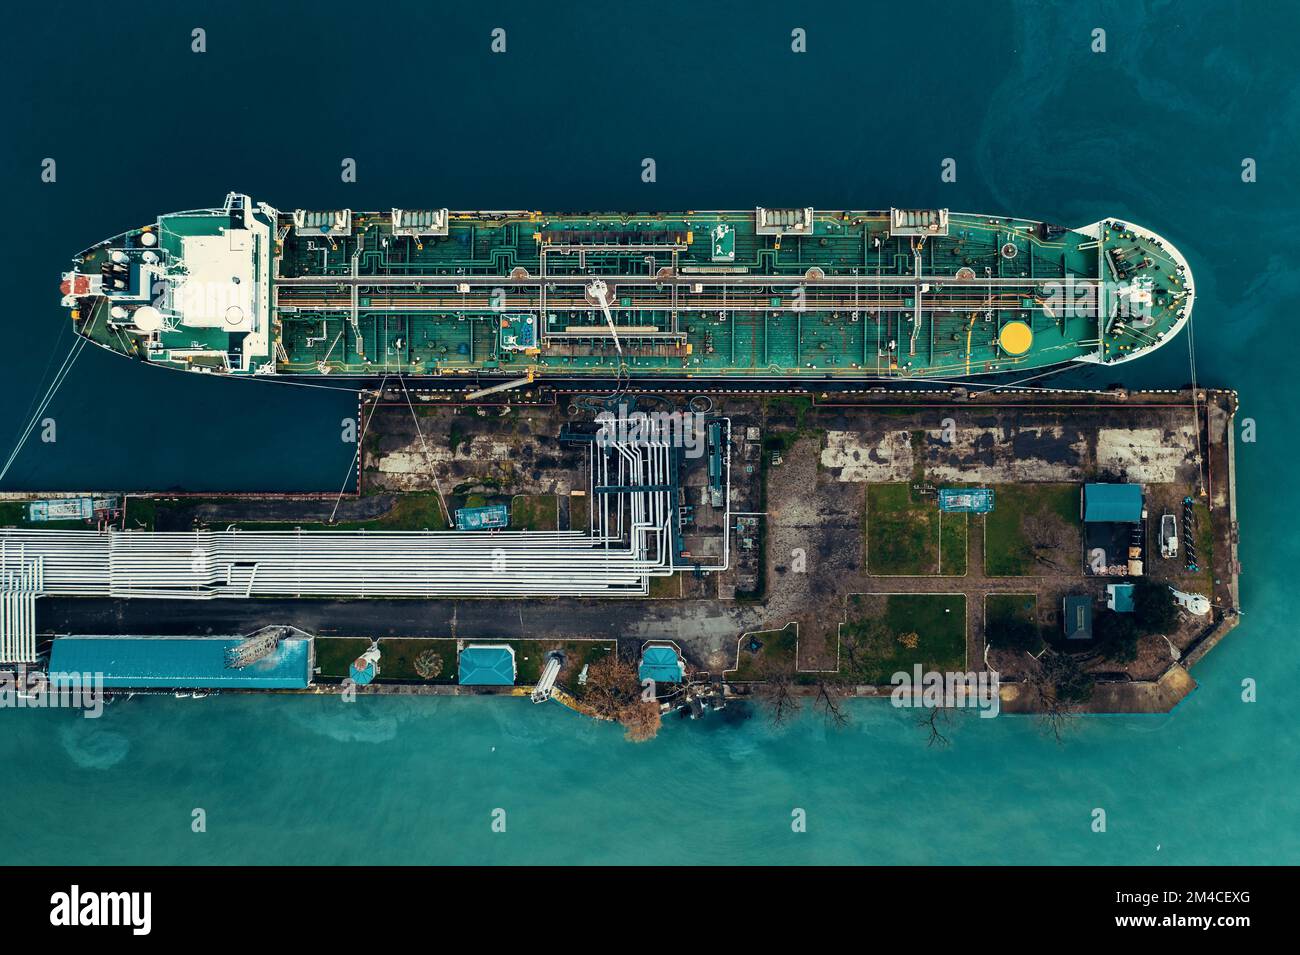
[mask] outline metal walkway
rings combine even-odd
[[[650,577],[673,574],[677,511],[674,450],[656,431],[646,443],[614,441],[595,447],[591,459],[591,486],[624,489],[593,500],[589,531],[269,531],[243,530],[172,532],[0,529],[0,546],[25,557],[7,577],[16,602],[15,633],[27,633],[35,620],[29,609],[37,591],[52,595],[177,599],[292,597],[378,598],[393,597],[646,596]]]
[[[0,663],[33,663],[37,661],[36,648],[35,600],[43,593],[44,568],[43,557],[28,557],[23,545],[11,545],[8,541],[0,540]]]

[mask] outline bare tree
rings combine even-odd
[[[1064,550],[1069,545],[1069,529],[1057,515],[1051,514],[1034,513],[1025,516],[1022,521],[1022,527],[1025,539],[1032,552],[1034,561],[1059,571],[1062,566],[1052,557]]]
[[[844,680],[837,674],[827,674],[817,681],[817,694],[814,700],[814,707],[820,710],[828,725],[841,729],[848,724],[849,718],[844,706]]]
[[[779,725],[791,718],[799,711],[801,702],[794,692],[794,677],[793,668],[788,665],[775,664],[768,662],[760,667],[760,683],[756,685],[755,694],[766,706],[772,725]]]
[[[1093,677],[1084,669],[1079,657],[1047,648],[1038,659],[1036,669],[1029,679],[1029,688],[1042,725],[1058,742],[1062,742],[1064,732],[1070,717],[1080,711],[1082,705],[1091,697],[1095,684]]]
[[[950,742],[944,731],[950,718],[948,712],[945,708],[936,706],[929,709],[927,715],[918,719],[918,725],[928,730],[929,736],[927,745],[931,747],[936,746],[947,746]]]
[[[863,670],[864,661],[863,656],[889,643],[890,637],[889,631],[881,619],[872,618],[852,625],[842,627],[840,631],[840,649],[846,664],[845,669],[847,673],[858,674]]]
[[[841,630],[839,645],[848,672],[856,672],[860,671],[859,654],[861,650],[861,642],[857,634],[846,628]]]
[[[627,740],[640,742],[653,738],[661,726],[661,713],[658,701],[642,699],[642,689],[637,670],[628,662],[612,656],[590,665],[583,700],[601,718],[618,721],[624,726]]]
[[[661,712],[659,704],[653,701],[638,701],[625,707],[619,718],[620,723],[624,726],[626,739],[635,742],[643,742],[655,737],[661,725]]]
[[[612,656],[591,664],[588,671],[588,679],[582,699],[601,719],[618,720],[629,705],[640,700],[641,687],[636,670],[630,663]]]

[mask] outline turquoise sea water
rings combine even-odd
[[[1027,719],[957,720],[947,749],[931,749],[908,714],[862,702],[843,732],[808,717],[777,732],[758,719],[669,724],[652,744],[627,745],[617,729],[524,701],[276,699],[229,695],[200,701],[135,698],[90,721],[68,713],[0,712],[0,863],[35,862],[853,862],[1236,863],[1300,861],[1300,742],[1293,698],[1299,680],[1291,581],[1300,556],[1285,488],[1300,460],[1294,379],[1300,96],[1292,47],[1300,17],[1292,3],[960,3],[904,5],[616,3],[562,7],[510,4],[376,6],[359,19],[352,5],[286,3],[153,12],[146,23],[102,7],[50,3],[15,14],[0,44],[6,95],[0,165],[7,212],[23,240],[6,244],[6,358],[0,368],[0,439],[13,441],[51,356],[69,345],[54,287],[72,252],[162,211],[214,204],[232,187],[282,206],[620,208],[931,205],[1081,224],[1110,214],[1165,233],[1189,257],[1197,282],[1195,337],[1200,383],[1238,387],[1259,441],[1238,444],[1244,623],[1194,671],[1202,687],[1169,716],[1080,719],[1059,746]],[[29,446],[3,486],[337,489],[350,463],[337,422],[356,408],[350,394],[161,373],[88,349],[52,405],[59,441]],[[1070,372],[1061,383],[1174,388],[1190,378],[1184,341],[1112,372]],[[359,182],[338,182],[341,158],[358,159]],[[489,32],[505,27],[509,52],[490,56]],[[789,53],[791,28],[807,29],[808,54]],[[207,29],[209,53],[189,53],[190,30]],[[43,157],[58,159],[58,183],[38,182]],[[940,162],[957,159],[958,182],[940,183]],[[791,809],[808,811],[808,832],[791,833]],[[1108,832],[1090,832],[1092,808],[1107,810]],[[645,156],[657,159],[658,182],[639,181]],[[1095,27],[1107,29],[1107,53],[1089,52]],[[192,809],[207,810],[207,833],[190,832]],[[1240,181],[1244,157],[1258,161],[1258,182]],[[1258,681],[1259,702],[1240,701],[1245,678]],[[496,808],[506,809],[506,833],[490,830]]]

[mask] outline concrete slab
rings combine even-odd
[[[855,431],[827,431],[826,444],[821,453],[821,466],[840,482],[882,483],[907,480],[913,470],[914,460],[910,431],[892,430],[879,435]]]

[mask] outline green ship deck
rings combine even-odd
[[[1073,230],[1030,220],[951,213],[946,210],[820,211],[805,209],[629,214],[456,213],[442,210],[355,213],[350,210],[282,212],[233,193],[222,208],[167,215],[82,252],[62,282],[78,333],[111,350],[170,368],[239,375],[426,375],[798,379],[955,379],[1040,369],[1070,362],[1116,363],[1140,356],[1174,337],[1191,313],[1191,273],[1177,249],[1153,232],[1112,220]]]

